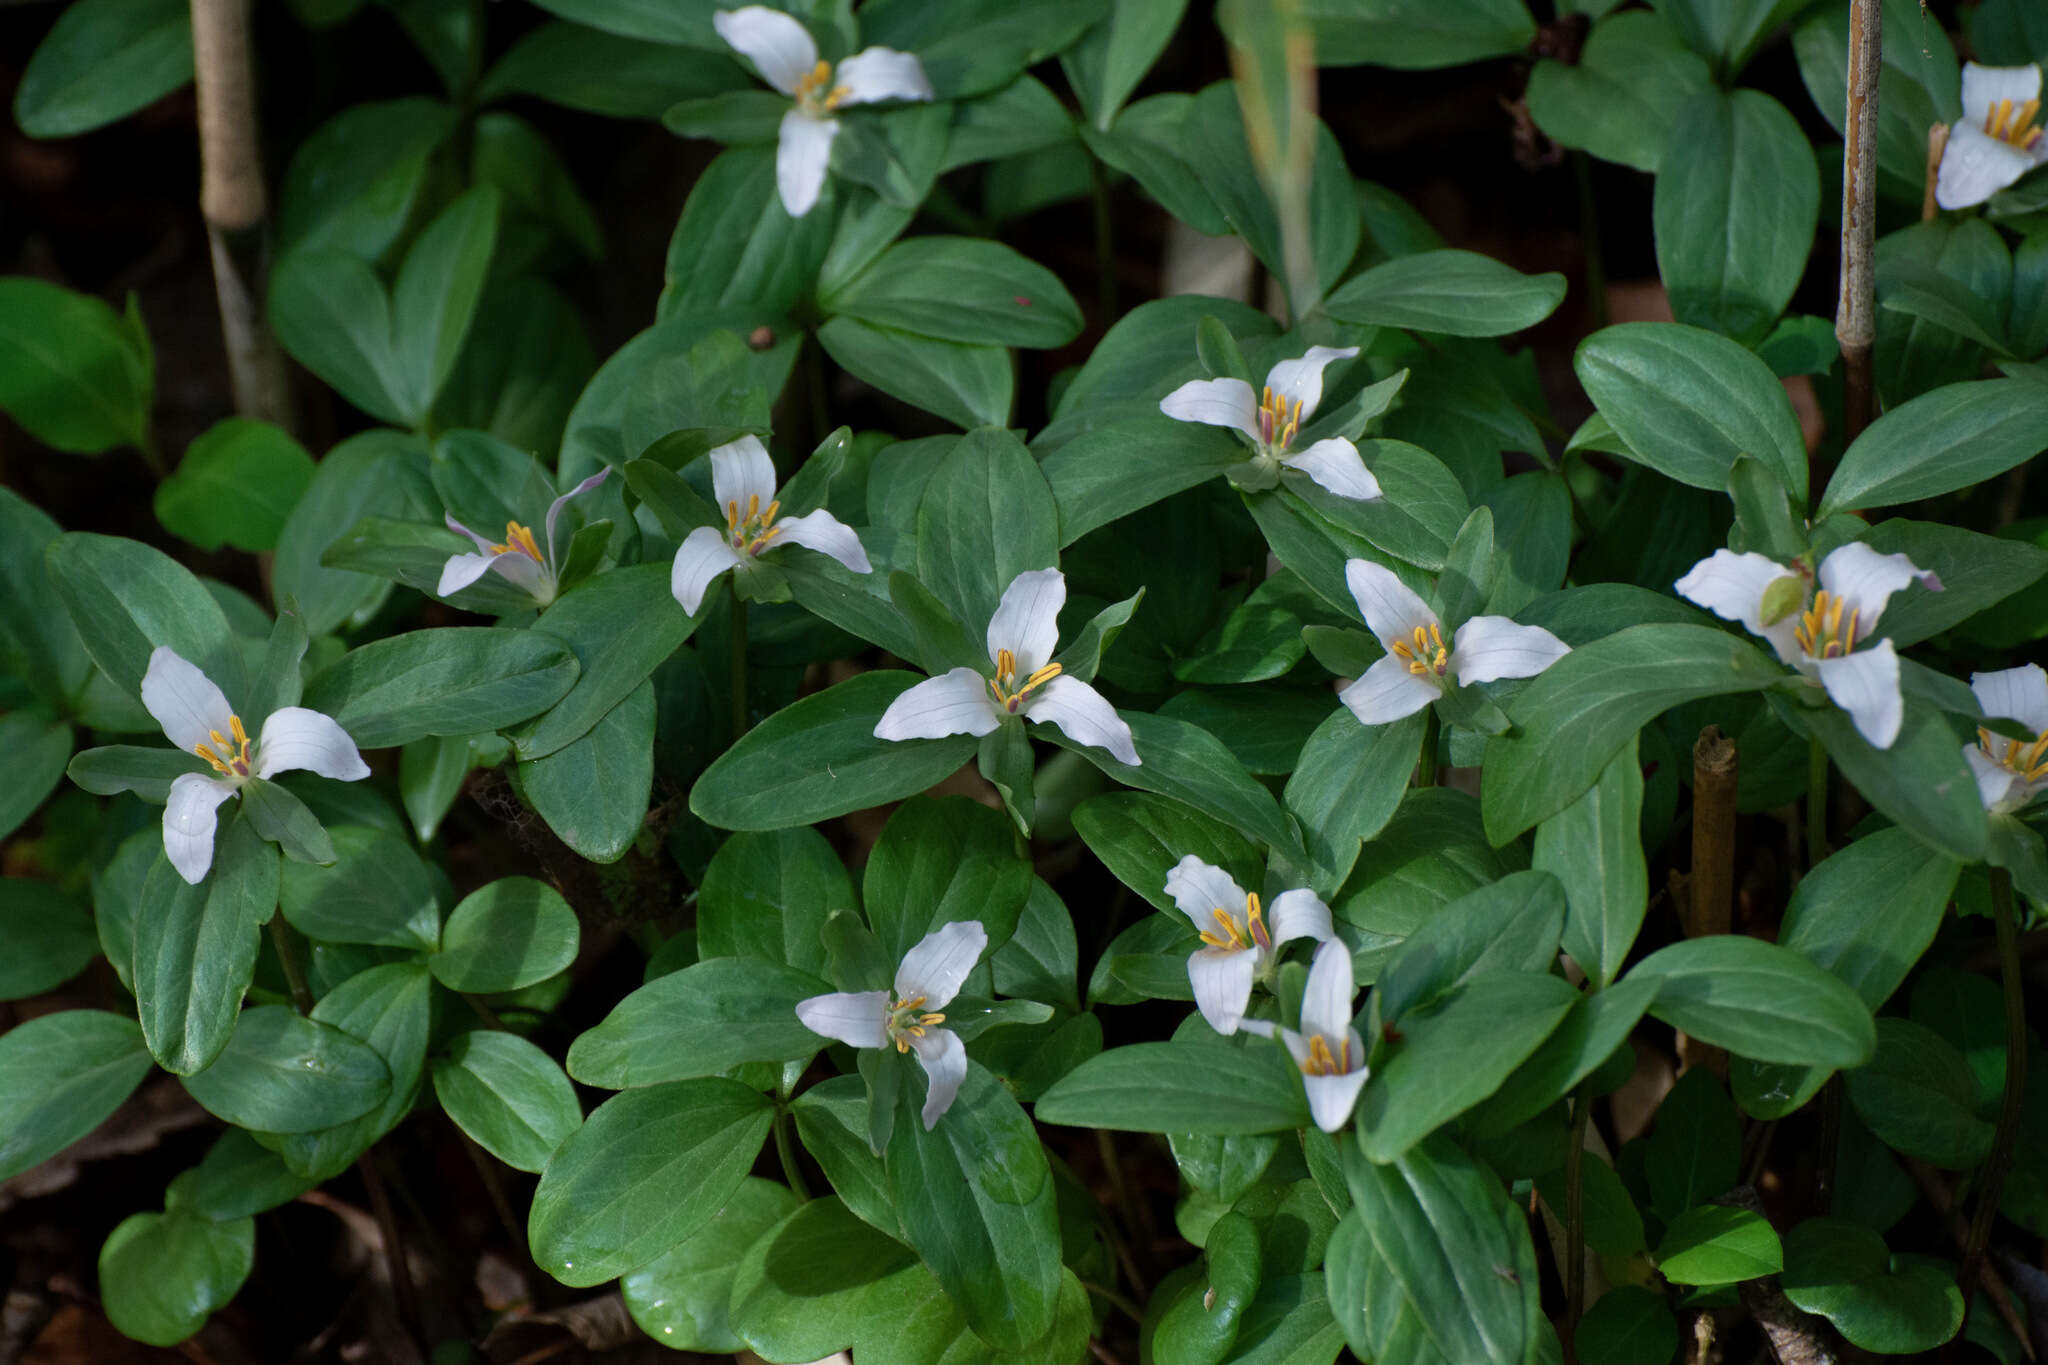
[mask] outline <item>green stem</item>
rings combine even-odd
[[[1993,1146],[1980,1175],[1977,1203],[1964,1252],[1960,1277],[1966,1308],[1976,1286],[1998,1210],[2002,1189],[2012,1164],[2015,1143],[2022,1116],[2027,1060],[2026,1020],[2011,875],[2005,868],[1991,867],[1989,874],[2004,1004],[2006,1061],[2004,1086]]]
[[[750,712],[748,700],[747,625],[747,605],[735,592],[730,601],[729,679],[733,740],[736,744],[750,728]]]
[[[826,370],[827,358],[821,346],[813,336],[805,342],[803,364],[812,431],[812,443],[815,448],[831,431]]]
[[[799,1167],[790,1130],[791,1126],[790,1111],[786,1106],[777,1106],[774,1122],[774,1137],[779,1159],[789,1187],[801,1199],[807,1201],[811,1196]]]
[[[1429,787],[1437,785],[1437,756],[1440,722],[1433,706],[1425,711],[1424,729],[1415,781],[1416,787]]]
[[[138,437],[136,448],[147,466],[157,481],[161,482],[167,478],[170,472],[152,431],[144,430]]]
[[[1566,1156],[1567,1189],[1565,1215],[1566,1232],[1564,1277],[1566,1288],[1566,1313],[1563,1335],[1563,1351],[1567,1365],[1576,1365],[1575,1335],[1584,1305],[1584,1212],[1583,1189],[1584,1146],[1590,1114],[1592,1082],[1590,1077],[1581,1081],[1574,1096],[1569,1145]]]
[[[479,995],[468,993],[462,993],[462,998],[478,1015],[489,1029],[506,1031],[506,1027],[501,1018],[489,1004]]]
[[[273,947],[288,983],[293,1001],[300,1015],[309,1015],[313,1009],[314,1001],[297,956],[296,949],[290,938],[290,932],[280,912],[273,914],[268,926]]]
[[[1133,1322],[1143,1326],[1144,1322],[1144,1314],[1131,1300],[1115,1291],[1088,1281],[1082,1281],[1084,1289],[1102,1299],[1125,1314]]]
[[[1806,844],[1809,870],[1825,859],[1828,854],[1827,830],[1829,761],[1826,750],[1818,738],[1812,738],[1809,750],[1809,775],[1806,808]]]
[[[1100,160],[1090,157],[1097,273],[1099,324],[1107,328],[1115,318],[1117,299],[1113,221],[1109,199],[1109,186],[1106,170]]]

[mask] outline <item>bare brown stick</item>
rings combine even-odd
[[[381,1236],[393,1293],[401,1323],[411,1341],[423,1350],[425,1341],[418,1302],[411,1276],[403,1236],[381,1175],[376,1168],[373,1153],[365,1152],[355,1163],[364,1183]]]
[[[1932,220],[1938,212],[1936,193],[1939,168],[1950,132],[1950,125],[1938,123],[1930,127],[1928,137],[1928,158],[1925,178],[1922,211],[1922,221]]]
[[[1744,1281],[1738,1291],[1743,1305],[1756,1321],[1780,1365],[1836,1365],[1843,1357],[1836,1335],[1826,1320],[1803,1312],[1785,1297],[1773,1276]],[[1754,1188],[1744,1185],[1736,1188],[1714,1202],[1742,1208],[1762,1216],[1764,1212]]]
[[[1845,368],[1845,439],[1853,441],[1875,415],[1871,349],[1874,342],[1874,264],[1876,165],[1881,37],[1881,0],[1851,0],[1847,63],[1840,289],[1836,328]]]
[[[1692,824],[1692,853],[1684,928],[1690,938],[1726,934],[1732,927],[1738,753],[1735,741],[1710,724],[1701,731],[1693,751],[1695,800]],[[1682,1049],[1688,1065],[1701,1065],[1724,1080],[1728,1073],[1727,1051],[1686,1037]]]
[[[202,176],[201,209],[206,220],[218,302],[237,413],[292,428],[289,393],[282,355],[267,325],[264,302],[268,257],[267,200],[258,148],[247,0],[191,0],[196,91],[198,100]]]

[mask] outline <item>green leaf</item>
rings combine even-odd
[[[863,273],[820,296],[820,306],[827,312],[923,336],[959,342],[1045,349],[1063,346],[1077,335],[1082,323],[1079,307],[1055,275],[1005,245],[983,239],[929,236],[900,241],[883,252]]]
[[[1840,1067],[1857,1067],[1870,1058],[1875,1040],[1869,1007],[1848,986],[1801,955],[1780,946],[1740,935],[1716,935],[1674,943],[1636,964],[1626,980],[1657,980],[1660,990],[1649,1012],[1700,1040],[1760,1061]]]
[[[1960,1288],[1942,1268],[1917,1262],[1892,1268],[1892,1257],[1878,1233],[1842,1218],[1808,1218],[1783,1238],[1784,1268],[1779,1280],[1786,1297],[1798,1308],[1827,1317],[1851,1344],[1879,1354],[1909,1355],[1932,1351],[1954,1336],[1963,1323],[1964,1303]]]
[[[1086,118],[1099,130],[1107,130],[1125,101],[1144,78],[1179,27],[1188,0],[1118,0],[1108,17],[1060,55],[1061,66]]]
[[[1579,344],[1573,366],[1583,386],[1635,459],[1682,483],[1718,492],[1725,489],[1734,460],[1745,453],[1766,462],[1801,503],[1807,493],[1807,458],[1799,424],[1781,383],[1763,362],[1734,340],[1674,323],[1624,323],[1598,331]]]
[[[554,976],[574,961],[579,941],[579,925],[574,911],[555,889],[530,877],[499,878],[465,897],[450,914],[442,932],[440,951],[427,960],[435,977],[452,990],[480,995],[517,990]]]
[[[1476,888],[1446,905],[1389,955],[1376,982],[1377,1009],[1383,1021],[1393,1023],[1477,977],[1492,972],[1544,973],[1554,962],[1565,917],[1564,887],[1547,872],[1528,870],[1510,873],[1494,883]]]
[[[815,1359],[852,1346],[859,1335],[904,1317],[904,1301],[920,1280],[936,1286],[910,1249],[856,1217],[840,1198],[827,1196],[802,1204],[740,1255],[729,1301],[730,1326],[741,1341],[770,1357],[787,1360]]]
[[[952,1104],[929,1132],[917,1115],[922,1102],[912,1087],[904,1088],[885,1163],[890,1190],[906,1236],[976,1335],[999,1350],[1021,1350],[1050,1331],[1060,1291],[1061,1247],[1054,1187],[1043,1150],[1032,1124],[1007,1089],[979,1064],[969,1061],[967,1078]]]
[[[1324,302],[1325,311],[1340,321],[1462,336],[1499,336],[1529,328],[1551,314],[1565,295],[1565,277],[1554,272],[1529,277],[1482,254],[1457,250],[1437,250],[1393,259],[1367,269],[1333,292]]]
[[[433,952],[440,942],[439,875],[406,841],[384,831],[358,825],[344,825],[332,832],[336,863],[326,868],[296,862],[285,865],[281,887],[281,908],[288,922],[311,939],[333,943],[362,943]]]
[[[662,320],[723,308],[752,308],[771,316],[788,313],[809,298],[832,237],[834,217],[831,193],[809,214],[793,220],[781,205],[775,186],[775,158],[773,147],[734,147],[720,154],[695,182],[669,242],[665,283],[656,314]],[[778,106],[769,126],[772,141],[774,124],[790,103],[770,92],[751,89],[712,97],[721,101],[762,98]],[[670,109],[664,121],[676,132],[679,109]]]
[[[1656,994],[1656,982],[1623,981],[1594,994],[1582,996],[1544,1042],[1471,1116],[1471,1129],[1484,1136],[1508,1132],[1571,1092],[1578,1082],[1596,1071],[1620,1049]]]
[[[1661,1295],[1640,1285],[1618,1285],[1610,1288],[1581,1318],[1574,1340],[1578,1359],[1585,1365],[1633,1365],[1634,1361],[1669,1360],[1678,1350],[1680,1340],[1677,1323]]]
[[[390,1075],[390,1089],[383,1102],[357,1117],[310,1132],[284,1135],[277,1145],[279,1153],[291,1171],[306,1178],[329,1179],[341,1173],[411,1111],[418,1096],[432,1019],[432,979],[418,960],[384,963],[356,973],[326,992],[315,1006],[311,1018],[367,1045],[384,1063]]]
[[[243,1012],[226,1046],[204,1069],[181,1077],[187,1090],[208,1111],[230,1123],[265,1133],[303,1133],[329,1127],[370,1112],[385,1101],[391,1090],[391,1073],[376,1050],[339,1029],[299,1015],[288,1005],[264,1005]]]
[[[1226,823],[1174,800],[1144,792],[1111,792],[1090,798],[1073,811],[1074,829],[1109,871],[1151,905],[1176,917],[1181,913],[1164,889],[1165,877],[1183,856],[1193,855],[1222,868],[1243,885],[1260,884],[1262,859],[1258,849]]]
[[[1847,715],[1831,706],[1803,706],[1774,695],[1770,700],[1773,711],[1792,731],[1818,737],[1841,772],[1873,807],[1949,857],[1972,862],[1982,855],[1987,837],[1987,818],[1948,720],[1914,695],[1907,694],[1902,731],[1889,749],[1877,750],[1863,738]]]
[[[1332,905],[1334,915],[1364,930],[1359,966],[1373,973],[1393,948],[1456,899],[1526,865],[1526,856],[1518,844],[1498,851],[1487,842],[1477,801],[1460,791],[1440,786],[1411,791],[1379,836],[1362,848],[1356,867]]]
[[[69,980],[99,955],[98,939],[92,923],[84,910],[53,885],[19,878],[0,878],[0,932],[9,944],[9,955],[0,966],[0,1000],[17,1000],[41,994]]]
[[[1042,1095],[1034,1109],[1040,1123],[1146,1132],[1229,1135],[1275,1132],[1308,1126],[1306,1099],[1284,1054],[1269,1046],[1234,1046],[1219,1042],[1158,1042],[1118,1047],[1085,1061]]]
[[[1156,1359],[1195,1362],[1219,1362],[1231,1354],[1239,1333],[1241,1316],[1260,1284],[1264,1269],[1258,1226],[1245,1214],[1234,1210],[1223,1214],[1209,1230],[1204,1245],[1204,1275],[1189,1283],[1159,1318],[1151,1339]]]
[[[1021,71],[1068,47],[1081,33],[1102,18],[1107,6],[1100,0],[974,0],[938,8],[914,0],[879,0],[861,13],[861,39],[918,54],[940,99],[960,99],[1005,85]]]
[[[230,1128],[210,1147],[200,1164],[175,1177],[166,1189],[165,1202],[168,1212],[187,1212],[220,1224],[249,1217],[291,1201],[314,1183],[292,1173],[277,1154],[261,1146],[246,1130]]]
[[[101,1247],[98,1263],[103,1308],[110,1323],[126,1337],[160,1347],[174,1346],[198,1332],[210,1315],[234,1298],[254,1268],[255,1220],[245,1217],[221,1222],[175,1210],[163,1213],[136,1213],[119,1223]]]
[[[550,1156],[533,1199],[528,1232],[536,1262],[562,1283],[576,1287],[597,1285],[648,1264],[706,1224],[747,1175],[774,1116],[768,1098],[735,1081],[708,1077],[626,1092],[602,1104]]]
[[[288,514],[313,477],[314,461],[290,435],[269,423],[242,418],[225,418],[192,442],[177,470],[157,488],[153,508],[165,529],[206,551],[218,550],[224,543],[255,554],[273,549]]]
[[[1218,475],[1245,458],[1245,446],[1229,432],[1176,421],[1154,411],[1082,432],[1044,454],[1040,469],[1058,504],[1059,537],[1063,545],[1073,543],[1089,532]]]
[[[1387,725],[1363,727],[1348,709],[1339,708],[1321,723],[1304,746],[1284,789],[1283,805],[1302,827],[1315,874],[1311,884],[1325,897],[1334,895],[1358,860],[1361,842],[1375,838],[1393,817],[1407,791],[1425,727],[1423,712]]]
[[[298,863],[322,866],[332,865],[336,860],[335,848],[327,832],[310,808],[289,790],[271,781],[256,778],[240,789],[242,815],[260,839],[278,845],[286,858]]]
[[[522,792],[552,830],[571,850],[597,864],[615,863],[632,848],[647,817],[653,784],[656,699],[652,678],[644,680],[583,736],[542,758],[518,764],[518,778]]]
[[[1803,274],[1818,218],[1820,191],[1818,170],[1806,136],[1783,106],[1763,92],[1741,89],[1729,95],[1708,88],[1677,108],[1662,160],[1685,168],[1683,174],[1657,177],[1652,207],[1657,260],[1677,320],[1750,343],[1761,339],[1785,307]]]
[[[1886,411],[1850,444],[1828,485],[1815,515],[1817,521],[1837,512],[1916,501],[1977,484],[1994,477],[2040,453],[2048,439],[2048,385],[2020,379],[1991,379],[1946,385]]]
[[[1944,591],[1934,593],[1917,583],[1891,599],[1882,618],[1883,633],[1898,649],[1930,638],[2002,602],[2048,573],[2048,555],[2038,546],[2000,536],[1982,535],[1959,527],[1896,518],[1877,525],[1864,541],[1880,553],[1906,553],[1916,567],[1936,573]]]
[[[64,710],[87,682],[93,667],[56,593],[45,559],[45,547],[61,533],[56,521],[12,491],[0,487],[0,656],[9,658],[9,667],[47,704]]]
[[[857,906],[853,883],[838,854],[819,832],[806,827],[780,831],[734,834],[723,843],[705,871],[698,892],[697,928],[699,951],[704,957],[748,957],[787,965],[814,976],[827,975],[827,955],[820,936],[833,911]]]
[[[352,105],[319,126],[299,144],[285,176],[277,207],[277,242],[281,262],[304,250],[329,249],[372,263],[380,260],[408,226],[427,183],[429,159],[456,126],[456,110],[438,101],[416,96]]]
[[[410,247],[391,293],[393,393],[410,425],[422,425],[456,361],[479,301],[497,237],[502,197],[494,185],[478,184],[460,196],[429,223]]]
[[[436,1098],[452,1120],[492,1155],[514,1169],[539,1173],[557,1147],[582,1124],[583,1115],[574,1088],[560,1066],[540,1048],[513,1033],[478,1029],[459,1034],[448,1044],[446,1054],[434,1060],[432,1074]]]
[[[754,959],[712,958],[660,977],[627,994],[598,1025],[577,1037],[568,1054],[569,1072],[581,1083],[619,1090],[716,1075],[747,1062],[805,1061],[828,1042],[799,1021],[794,1009],[802,1000],[830,992],[827,983],[796,969]]]
[[[1751,1279],[1775,1273],[1783,1267],[1783,1251],[1776,1232],[1762,1215],[1746,1209],[1703,1204],[1679,1215],[1670,1225],[1654,1254],[1660,1274],[1674,1283],[1716,1285]]]
[[[425,517],[434,506],[434,493],[425,476],[425,447],[417,438],[396,431],[374,430],[345,441],[331,449],[317,465],[312,482],[298,500],[280,533],[272,586],[278,601],[295,601],[312,636],[329,632],[352,620],[363,621],[390,595],[390,584],[361,574],[323,566],[322,554],[367,516]]]
[[[1610,761],[1594,785],[1570,805],[1539,824],[1531,864],[1554,874],[1564,885],[1569,906],[1562,947],[1600,987],[1617,977],[1640,929],[1647,908],[1648,878],[1641,828],[1644,781],[1633,737]]]
[[[1725,632],[1702,626],[1652,624],[1627,628],[1574,649],[1525,688],[1511,704],[1517,730],[1488,740],[1482,798],[1487,836],[1500,843],[1564,809],[1592,787],[1625,744],[1645,723],[1675,706],[1705,697],[1763,690],[1787,677],[1784,668],[1755,648]]]
[[[35,138],[68,137],[110,124],[151,104],[194,78],[190,8],[173,0],[82,0],[66,8],[30,57],[15,93],[14,112],[22,131]]]
[[[1001,813],[964,798],[918,798],[899,805],[875,844],[864,873],[862,897],[885,959],[895,964],[930,933],[947,922],[980,920],[992,945],[1001,946],[1013,933],[1031,887],[1031,865],[1016,854],[1009,823]]]
[[[764,720],[708,767],[691,790],[691,811],[718,828],[749,830],[779,829],[815,823],[855,810],[891,802],[926,790],[969,760],[977,743],[972,736],[894,742],[875,739],[873,731],[890,702],[922,678],[902,671],[872,670],[799,701]]]
[[[390,301],[377,275],[363,259],[331,247],[307,246],[285,253],[271,275],[267,317],[280,344],[297,360],[366,414],[395,425],[418,426],[426,415],[424,408],[413,409],[414,382],[401,373],[401,362],[393,346]]]
[[[1707,1069],[1695,1068],[1683,1075],[1659,1104],[1656,1121],[1644,1148],[1644,1176],[1653,1212],[1668,1222],[1689,1208],[1725,1194],[1740,1178],[1741,1121],[1720,1082]],[[1636,984],[1632,977],[1621,986]]]
[[[931,474],[917,511],[918,579],[975,635],[993,616],[1001,596],[1020,573],[1055,566],[1058,556],[1057,515],[1050,489],[1027,448],[1007,431],[977,430],[961,440]]]
[[[645,1333],[674,1351],[738,1352],[743,1345],[729,1323],[728,1306],[740,1266],[736,1249],[752,1246],[805,1202],[782,1184],[748,1176],[724,1204],[672,1249],[622,1278],[621,1291],[629,1314]]]
[[[1311,11],[1318,61],[1325,66],[1345,66],[1366,63],[1403,69],[1436,69],[1522,53],[1536,37],[1535,25],[1526,8],[1509,0],[1454,0],[1450,3],[1425,3],[1421,0],[1369,0],[1357,5],[1332,5]]]
[[[826,321],[816,332],[817,341],[836,364],[885,393],[966,429],[1001,425],[1008,420],[1013,401],[1014,379],[1010,357],[1002,347],[945,341],[870,324],[850,316],[838,316]]]
[[[189,772],[209,772],[200,759],[169,748],[126,745],[115,745],[81,751],[71,761],[66,770],[71,779],[84,790],[101,796],[130,791],[154,805],[165,804],[170,787],[177,777]]]
[[[1991,1150],[1995,1128],[1975,1114],[1976,1082],[1965,1058],[1947,1039],[1923,1025],[1891,1016],[1877,1020],[1876,1049],[1868,1064],[1845,1073],[1848,1096],[1859,1118],[1879,1140],[1897,1151],[1949,1170],[1967,1170],[1980,1164]]]
[[[19,710],[0,715],[0,751],[11,755],[12,782],[6,792],[0,792],[0,840],[10,835],[39,808],[65,775],[73,741],[70,726],[35,710]]]
[[[115,1014],[90,1010],[64,1010],[20,1022],[0,1036],[0,1179],[10,1178],[43,1162],[88,1134],[121,1105],[152,1068],[140,1029],[131,1021]]]
[[[278,855],[242,820],[233,820],[217,841],[212,871],[204,883],[191,887],[160,854],[145,881],[134,928],[133,982],[142,1027],[156,1061],[174,1074],[189,1075],[209,1066],[231,1041],[243,993],[253,978],[261,927],[277,904],[280,876]]]
[[[195,576],[160,551],[133,540],[76,532],[60,536],[46,548],[45,557],[50,576],[88,652],[118,689],[137,694],[154,647],[167,646],[203,671],[234,703],[244,687],[242,656],[220,605]]]
[[[431,735],[462,735],[506,727],[546,709],[569,691],[580,671],[570,647],[544,632],[460,627],[415,631],[378,640],[350,651],[308,681],[304,705],[334,717],[362,748],[390,747]]]
[[[1649,11],[1624,11],[1596,22],[1574,65],[1550,57],[1537,61],[1530,74],[1526,96],[1530,116],[1545,134],[1563,146],[1583,150],[1600,159],[1655,174],[1687,97],[1713,88],[1708,63],[1685,47],[1664,17]]]
[[[553,285],[529,276],[488,282],[462,351],[434,406],[436,427],[484,429],[520,448],[554,450],[560,445],[569,412],[597,364],[575,306]]]

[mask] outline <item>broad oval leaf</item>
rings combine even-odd
[[[555,1150],[584,1119],[574,1087],[553,1058],[517,1034],[480,1028],[456,1036],[432,1066],[435,1095],[451,1119],[488,1152],[515,1169],[539,1173]]]
[[[1118,1047],[1085,1061],[1047,1091],[1035,1105],[1035,1116],[1044,1123],[1146,1132],[1230,1135],[1276,1132],[1309,1125],[1306,1097],[1283,1053],[1268,1046],[1234,1046],[1221,1043],[1157,1042]]]
[[[794,968],[752,959],[715,957],[657,978],[626,995],[597,1026],[578,1036],[568,1053],[569,1073],[582,1083],[620,1090],[720,1074],[744,1063],[797,1061],[811,1056],[830,1041],[807,1028],[797,1017],[794,1007],[806,998],[831,993],[829,984]]]
[[[1739,935],[1715,935],[1672,944],[1636,964],[1625,980],[1658,980],[1660,988],[1649,1012],[1702,1041],[1760,1061],[1853,1068],[1869,1060],[1877,1040],[1869,1008],[1847,984],[1800,955],[1778,945]]]
[[[556,889],[529,877],[499,878],[465,897],[451,913],[441,935],[440,951],[427,959],[434,976],[452,990],[485,994],[522,989],[564,970],[576,956],[580,925],[574,912]]]
[[[151,1059],[140,1029],[130,1020],[100,1010],[65,1010],[21,1022],[0,1035],[0,1179],[7,1179],[42,1162],[86,1135],[117,1109],[151,1069]]]
[[[427,737],[467,735],[508,726],[543,711],[568,693],[580,670],[569,646],[541,632],[503,628],[459,627],[414,631],[371,642],[348,652],[308,681],[303,705],[334,717],[362,749],[390,747]]]
[[[187,83],[194,75],[190,6],[180,0],[79,0],[65,9],[28,61],[15,94],[14,113],[22,131],[35,138],[69,137],[118,121]]]
[[[1326,312],[1342,321],[1462,336],[1499,336],[1529,328],[1551,314],[1566,294],[1566,279],[1554,271],[1531,277],[1480,253],[1446,249],[1400,257],[1369,268],[1330,294],[1323,305]]]
[[[2048,386],[2034,380],[2005,378],[1950,384],[1923,394],[1884,413],[1850,444],[1827,487],[1815,516],[1817,521],[1837,512],[1916,501],[1981,483],[2025,461],[2048,446]]]
[[[211,1113],[234,1125],[269,1133],[304,1133],[330,1127],[370,1112],[390,1095],[392,1075],[376,1050],[339,1029],[302,1016],[286,1005],[261,1005],[243,1012],[226,1047],[205,1069],[181,1078],[188,1092]]]

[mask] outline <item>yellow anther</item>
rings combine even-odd
[[[230,728],[234,738],[232,742],[217,729],[210,729],[208,733],[212,743],[195,745],[194,752],[223,776],[248,776],[252,770],[251,741],[238,715],[230,714]]]
[[[1284,395],[1276,396],[1268,385],[1262,389],[1261,403],[1256,422],[1261,443],[1273,451],[1285,450],[1299,429],[1304,401],[1299,398],[1290,399]]]
[[[997,650],[996,663],[996,676],[999,683],[1006,685],[1015,677],[1016,665],[1014,652],[1006,648]]]
[[[1342,1040],[1334,1052],[1325,1036],[1317,1034],[1310,1037],[1308,1046],[1309,1056],[1302,1064],[1302,1071],[1307,1075],[1326,1076],[1343,1075],[1349,1072],[1349,1038]]]
[[[1801,616],[1794,630],[1795,640],[1810,657],[1821,659],[1844,656],[1853,649],[1858,640],[1857,631],[1860,609],[1849,607],[1845,599],[1822,589],[1816,593],[1813,603]]]
[[[1248,946],[1236,920],[1228,910],[1218,907],[1211,911],[1219,931],[1206,931],[1199,934],[1201,941],[1213,947],[1241,950]]]
[[[507,521],[505,542],[489,546],[492,555],[512,553],[524,554],[537,562],[544,562],[536,542],[530,530],[514,521]]]
[[[1410,673],[1418,676],[1433,675],[1442,676],[1448,669],[1449,650],[1438,623],[1433,622],[1426,626],[1415,626],[1407,639],[1396,638],[1385,643],[1389,652],[1408,661],[1407,668]]]
[[[920,1024],[927,1026],[935,1026],[945,1022],[946,1018],[945,1013],[935,1012],[922,1015],[919,1020]]]
[[[725,507],[729,543],[736,552],[747,555],[759,555],[784,528],[773,524],[781,506],[778,500],[771,500],[765,509],[761,507],[760,494],[749,494],[744,512],[737,500],[728,500]]]
[[[998,705],[1013,715],[1030,694],[1059,675],[1063,670],[1059,663],[1049,663],[1035,670],[1019,685],[1014,685],[1017,675],[1017,661],[1013,651],[1005,648],[997,651],[995,660],[996,676],[987,683]]]
[[[2041,731],[2032,742],[2007,739],[1980,726],[1978,733],[1981,748],[1985,755],[2028,782],[2033,783],[2048,779],[2048,730]]]
[[[2041,101],[2037,98],[2016,106],[2012,99],[2003,99],[1994,104],[1987,115],[1985,130],[1990,137],[2021,149],[2028,149],[2041,136],[2042,130],[2033,123],[2041,108]]]
[[[239,746],[246,748],[250,741],[245,728],[238,715],[231,714],[230,720],[232,731]]]

